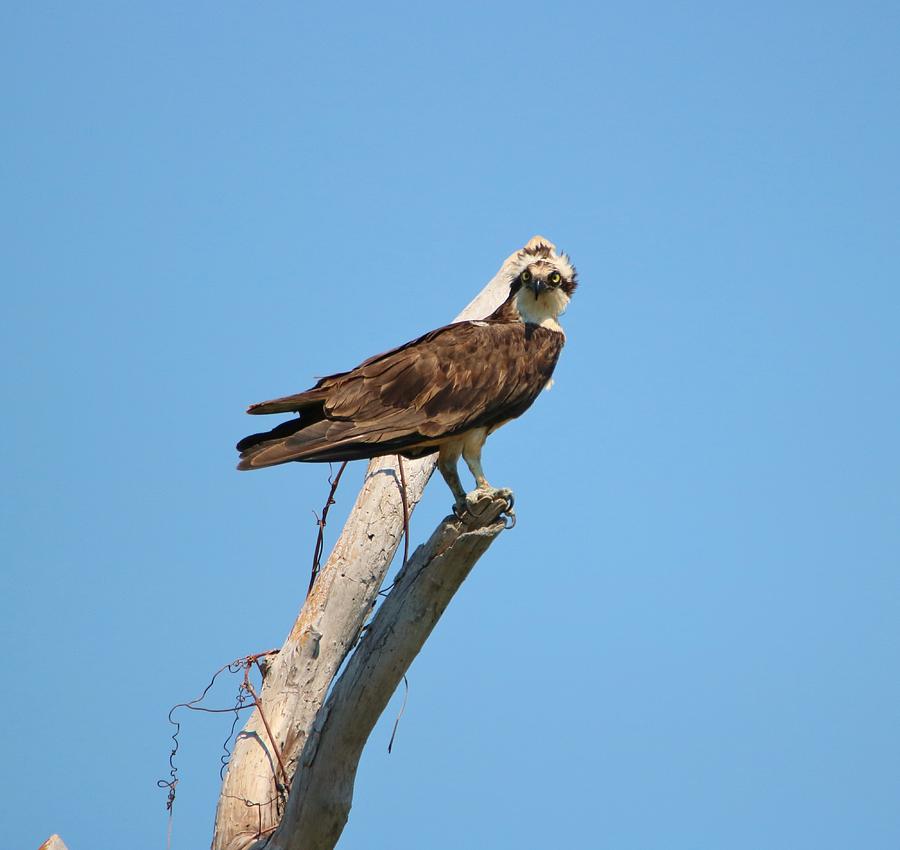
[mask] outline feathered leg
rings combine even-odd
[[[458,514],[466,508],[466,495],[458,474],[457,465],[462,449],[462,442],[454,440],[441,446],[438,456],[437,466],[443,477],[453,494],[455,502],[454,509]]]
[[[497,496],[506,500],[509,506],[506,513],[513,514],[514,496],[512,491],[508,488],[493,488],[488,482],[484,474],[481,462],[481,453],[487,434],[486,428],[474,429],[467,434],[462,446],[462,456],[475,479],[477,489],[481,495],[487,494],[492,497]]]

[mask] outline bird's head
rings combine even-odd
[[[546,326],[556,326],[556,318],[564,312],[577,286],[577,272],[565,254],[558,253],[553,245],[541,237],[534,237],[516,256],[511,269],[512,277],[510,287],[516,309],[523,321]]]

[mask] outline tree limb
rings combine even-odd
[[[508,506],[503,498],[486,499],[476,502],[462,520],[452,515],[444,519],[424,546],[420,546],[397,577],[393,589],[378,612],[318,716],[304,748],[283,821],[266,846],[272,850],[330,850],[335,846],[349,815],[356,772],[364,744],[390,698],[448,604],[476,562],[506,525],[500,515]]]

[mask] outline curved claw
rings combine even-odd
[[[516,526],[517,517],[514,509],[515,501],[515,497],[513,492],[507,488],[503,488],[499,493],[503,496],[506,502],[506,506],[500,515],[504,520],[505,523],[504,528],[508,530]]]

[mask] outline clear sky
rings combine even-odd
[[[900,845],[900,162],[900,6],[891,2],[629,3],[84,3],[6,3],[0,13],[3,468],[2,612],[6,698],[0,847],[27,850],[57,830],[73,850],[164,848],[169,706],[196,696],[222,663],[282,643],[304,593],[328,467],[296,466],[237,474],[232,444],[252,428],[245,405],[289,392],[453,318],[514,249],[541,232],[570,253],[583,282],[564,320],[568,336],[553,390],[487,444],[487,476],[516,490],[519,521],[483,558],[410,671],[410,697],[391,756],[386,751],[398,695],[365,752],[342,850],[583,847],[616,850],[896,850]],[[191,715],[184,722],[172,847],[187,850],[208,846],[228,717]],[[412,524],[419,542],[449,507],[449,491],[435,478]],[[358,463],[339,489],[331,540],[362,476]],[[228,681],[212,704],[231,705],[238,682]]]

